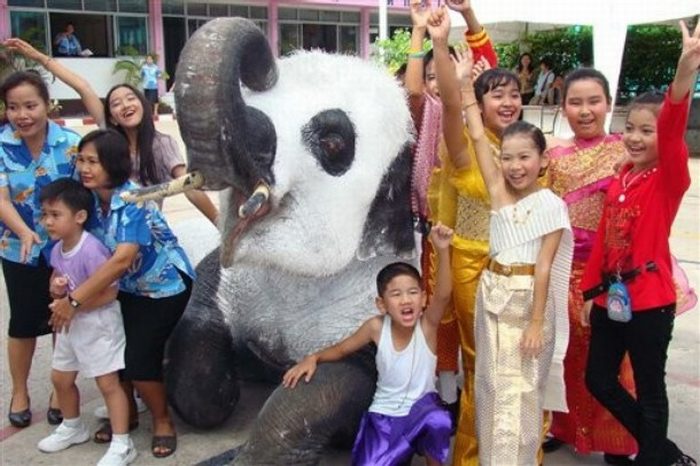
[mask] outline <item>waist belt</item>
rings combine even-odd
[[[585,301],[592,299],[606,292],[612,283],[628,282],[640,274],[645,271],[657,271],[657,266],[654,261],[648,261],[645,265],[617,274],[602,273],[602,282],[594,287],[583,292],[583,296]]]
[[[507,265],[503,265],[492,259],[490,259],[487,268],[490,271],[497,274],[505,276],[518,275],[535,275],[535,265],[533,264]]]

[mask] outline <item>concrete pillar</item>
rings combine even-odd
[[[11,35],[10,12],[9,14],[8,1],[6,0],[0,0],[0,40],[4,40],[10,37]]]
[[[360,56],[365,59],[369,58],[370,50],[370,8],[362,8],[360,11]]]
[[[149,0],[149,14],[148,18],[149,34],[149,44],[150,48],[149,52],[155,52],[158,56],[158,60],[157,65],[160,70],[165,70],[165,57],[163,24],[162,9],[162,0]],[[166,85],[164,80],[159,80],[159,94],[161,95],[166,92]]]
[[[279,11],[278,4],[278,0],[269,0],[268,5],[268,14],[267,31],[268,41],[274,57],[279,57],[279,35],[278,12]]]

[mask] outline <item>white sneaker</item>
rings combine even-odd
[[[58,452],[76,444],[80,444],[89,441],[90,435],[86,425],[82,423],[77,427],[72,428],[66,426],[64,422],[57,427],[52,434],[40,441],[37,446],[40,451],[48,453]]]
[[[126,466],[134,461],[138,454],[131,439],[129,439],[128,444],[119,443],[112,441],[109,448],[106,453],[97,464],[97,466]]]
[[[96,407],[93,413],[96,418],[103,419],[109,419],[108,408],[104,405]],[[142,413],[148,410],[147,406],[140,397],[136,396],[135,398],[137,413]]]

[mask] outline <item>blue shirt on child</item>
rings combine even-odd
[[[71,176],[74,170],[77,147],[80,137],[77,133],[49,121],[44,146],[38,158],[33,158],[25,142],[15,131],[11,124],[6,124],[0,127],[0,188],[8,188],[12,204],[26,225],[39,235],[41,244],[34,245],[28,257],[28,264],[37,265],[40,253],[47,244],[48,234],[40,222],[41,216],[41,204],[39,200],[40,191],[44,186],[57,179]],[[0,257],[13,262],[20,262],[21,243],[17,235],[6,225],[0,221]]]
[[[157,81],[158,78],[161,74],[161,72],[155,64],[144,64],[141,68],[141,73],[143,88],[150,90],[154,90],[158,88]]]
[[[100,208],[100,201],[95,193],[95,215],[91,215],[88,227],[89,231],[102,241],[113,254],[120,243],[138,244],[140,248],[133,263],[120,280],[120,290],[140,296],[158,298],[173,296],[185,290],[185,286],[179,271],[193,278],[195,273],[184,251],[179,245],[177,239],[170,229],[165,219],[155,203],[150,201],[141,206],[123,201],[120,197],[120,193],[139,187],[135,182],[128,181],[114,190],[110,204],[109,212],[103,214]]]

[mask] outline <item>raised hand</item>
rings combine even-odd
[[[428,31],[433,42],[440,42],[447,43],[450,30],[450,19],[446,7],[443,6],[432,11],[427,23]]]
[[[411,0],[410,7],[410,14],[413,26],[414,27],[423,28],[427,28],[427,24],[431,14],[431,1],[427,0],[424,2],[420,0]]]
[[[682,51],[678,63],[678,72],[683,73],[692,74],[700,68],[700,22],[696,25],[692,35],[689,31],[685,22],[681,20],[679,23],[682,34]]]
[[[44,60],[45,56],[41,52],[37,50],[31,45],[25,41],[21,39],[17,38],[11,38],[4,41],[3,45],[9,49],[22,55],[27,58],[35,61],[42,64]]]
[[[474,82],[484,71],[491,69],[491,65],[488,60],[485,56],[481,56],[479,60],[475,63],[472,69],[472,78]]]
[[[470,82],[473,82],[473,66],[474,68],[473,54],[472,50],[467,46],[460,46],[455,49],[455,56],[450,56],[455,65],[455,71],[458,79],[462,87]]]
[[[459,12],[463,12],[471,8],[471,4],[470,0],[446,0],[446,5],[451,9]]]
[[[450,246],[451,240],[453,236],[453,230],[446,226],[438,222],[435,226],[432,227],[429,236],[436,250],[446,249]]]

